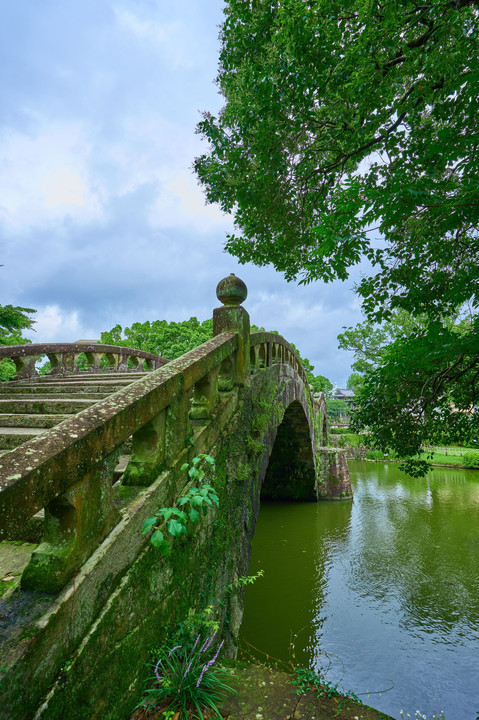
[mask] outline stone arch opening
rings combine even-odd
[[[309,424],[300,401],[293,401],[286,410],[282,422],[278,427],[261,491],[261,498],[273,499],[316,500],[316,479],[315,468]]]

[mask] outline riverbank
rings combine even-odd
[[[297,688],[292,684],[293,675],[260,665],[253,665],[243,668],[232,668],[231,687],[239,694],[230,696],[220,707],[225,720],[334,720],[393,720],[390,716],[348,698],[338,695],[318,695],[317,691],[309,690],[299,696],[296,692]]]
[[[308,690],[301,694],[297,694],[292,675],[262,665],[250,664],[244,667],[236,666],[229,668],[231,675],[227,682],[233,691],[219,707],[223,720],[393,720],[393,718],[370,707],[340,695],[320,695],[314,690]],[[152,710],[137,709],[129,720],[161,720],[162,715]],[[218,716],[205,712],[204,717],[213,720]],[[171,720],[179,720],[176,714]]]

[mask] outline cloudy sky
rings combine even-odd
[[[224,240],[233,223],[214,206],[206,206],[190,165],[204,147],[194,131],[202,110],[217,111],[222,104],[213,81],[217,71],[218,27],[222,17],[223,0],[28,0],[3,3],[0,30],[0,258],[0,304],[15,304],[37,308],[35,342],[57,342],[96,337],[117,323],[125,327],[138,320],[208,318],[218,303],[215,294],[216,282],[233,271],[247,283],[249,294],[245,306],[255,324],[279,331],[287,340],[294,342],[320,373],[343,386],[350,371],[351,355],[337,349],[336,337],[343,327],[361,321],[359,306],[350,282],[301,286],[290,283],[272,269],[240,265],[223,251]]]

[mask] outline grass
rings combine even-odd
[[[424,460],[428,460],[434,464],[445,465],[454,465],[458,466],[462,465],[462,455],[456,455],[446,454],[434,452],[432,460],[429,458],[427,453],[422,453],[420,457]]]

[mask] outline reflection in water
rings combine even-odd
[[[355,495],[353,504],[334,503],[262,504],[254,541],[250,575],[262,568],[266,575],[247,589],[242,637],[271,656],[324,670],[329,667],[327,679],[357,693],[371,693],[361,699],[399,719],[400,708],[412,714],[418,708],[429,717],[443,709],[447,720],[475,720],[479,679],[478,647],[479,643],[479,472],[436,469],[424,480],[407,478],[395,465],[356,462],[349,465]],[[395,684],[391,691],[374,694]]]

